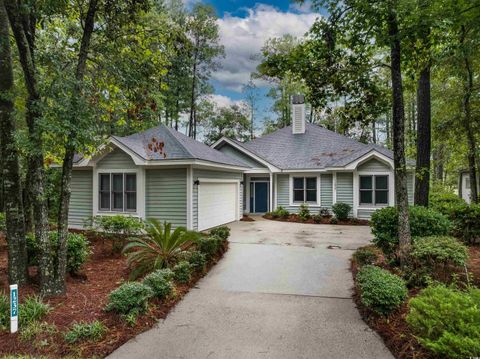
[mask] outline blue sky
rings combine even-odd
[[[221,42],[225,46],[226,57],[221,61],[222,65],[221,69],[212,74],[211,82],[215,89],[212,99],[220,106],[230,105],[244,99],[244,95],[241,90],[243,85],[247,83],[250,77],[250,73],[255,70],[259,60],[252,59],[252,55],[257,55],[267,39],[274,37],[279,37],[285,34],[291,34],[300,38],[305,34],[319,15],[312,12],[308,1],[304,4],[300,4],[286,0],[273,1],[269,0],[258,1],[252,0],[234,0],[230,1],[214,0],[184,0],[191,4],[195,1],[202,1],[215,7],[219,18],[218,22]],[[260,128],[265,117],[274,117],[270,110],[272,103],[266,96],[269,87],[267,83],[258,82],[259,92],[258,115],[256,119],[256,125]]]

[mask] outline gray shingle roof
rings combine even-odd
[[[265,136],[247,142],[240,145],[275,166],[281,169],[322,169],[328,167],[342,167],[359,158],[373,150],[377,151],[393,160],[393,152],[381,146],[364,144],[314,124],[306,123],[305,134],[293,134],[290,126],[278,130]]]

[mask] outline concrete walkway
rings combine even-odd
[[[155,327],[131,340],[112,354],[110,358],[190,358],[194,359],[207,358],[245,359],[264,358],[281,359],[314,358],[393,358],[379,337],[367,327],[360,317],[351,298],[352,279],[349,270],[349,259],[354,249],[368,243],[371,231],[366,227],[297,224],[267,221],[260,218],[253,222],[240,222],[231,224],[230,249],[220,263],[192,289],[170,314]]]

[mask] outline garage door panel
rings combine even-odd
[[[220,183],[200,182],[198,190],[198,229],[202,230],[217,226],[237,220],[238,190],[238,183]]]

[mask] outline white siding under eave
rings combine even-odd
[[[119,148],[117,148],[112,151],[103,157],[97,164],[97,168],[100,170],[107,169],[136,169],[137,167],[130,156]]]
[[[336,202],[338,203],[340,202],[349,204],[353,208],[353,173],[349,172],[347,173],[341,172],[337,172],[336,177],[337,175],[336,198]],[[353,212],[351,211],[350,215],[353,215]]]

